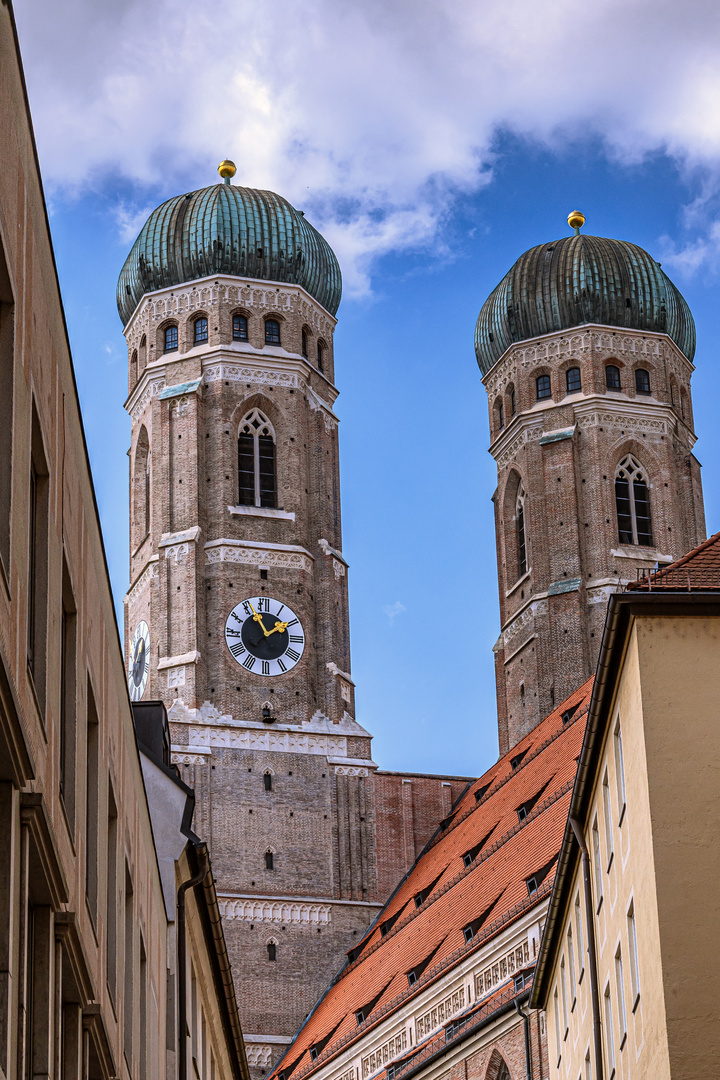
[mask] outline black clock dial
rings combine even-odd
[[[136,645],[133,658],[132,678],[136,685],[140,684],[142,676],[144,672],[145,660],[145,642],[143,638],[140,638]]]
[[[275,628],[279,621],[276,617],[266,613],[259,614],[262,621],[262,627],[257,620],[246,619],[242,626],[241,635],[241,640],[249,652],[260,660],[275,660],[286,652],[289,644],[289,634],[287,629],[277,631]],[[271,636],[266,636],[266,632]]]

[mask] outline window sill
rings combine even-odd
[[[618,822],[618,829],[622,826],[626,812],[626,803],[623,803],[622,807],[620,811]]]
[[[506,598],[509,598],[523,582],[527,581],[533,571],[531,566],[524,574],[517,579],[510,589],[505,592]]]
[[[231,515],[238,516],[250,516],[295,521],[295,513],[276,508],[261,507],[246,505],[229,506],[228,510]]]

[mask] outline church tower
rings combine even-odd
[[[675,559],[705,538],[705,526],[699,463],[691,452],[695,441],[690,384],[695,346],[694,322],[685,300],[652,256],[632,243],[580,234],[584,216],[577,211],[567,219],[575,234],[534,248],[522,255],[483,305],[476,327],[475,348],[488,395],[492,454],[497,463],[498,486],[494,496],[501,623],[501,634],[495,647],[500,753],[510,748],[595,670],[608,596],[644,570]]]
[[[354,720],[354,687],[350,673],[347,568],[342,549],[333,336],[341,293],[339,264],[326,241],[289,202],[275,194],[231,185],[235,167],[227,161],[219,169],[224,182],[171,199],[152,212],[128,256],[118,284],[118,305],[128,345],[129,375],[131,529],[130,586],[126,599],[126,640],[131,696],[163,700],[169,710],[174,760],[197,795],[195,829],[209,842],[251,1065],[259,1076],[269,1069],[377,911],[370,735]]]

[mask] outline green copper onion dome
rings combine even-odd
[[[323,237],[287,200],[272,192],[230,185],[230,178],[235,170],[231,162],[222,162],[220,170],[225,182],[170,199],[152,212],[132,247],[119,277],[116,304],[125,325],[144,294],[197,279],[219,274],[301,285],[333,316],[340,303],[342,286],[340,269],[334,253]]]
[[[532,248],[521,256],[484,303],[476,325],[475,348],[479,365],[484,375],[512,344],[550,333],[566,330],[588,323],[668,334],[688,359],[692,360],[695,350],[695,326],[690,310],[684,298],[656,261],[643,249],[629,242],[579,234],[579,227],[584,221],[582,214],[573,211],[568,221],[576,229],[574,235]]]

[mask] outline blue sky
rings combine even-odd
[[[482,301],[527,247],[567,234],[566,215],[582,208],[590,233],[633,240],[659,259],[691,304],[698,330],[694,400],[709,533],[720,528],[720,442],[714,404],[720,394],[718,296],[720,126],[713,105],[718,67],[712,31],[719,18],[713,6],[690,2],[679,24],[673,5],[598,3],[588,15],[580,5],[548,3],[541,24],[530,0],[458,6],[428,1],[414,6],[270,1],[263,7],[296,27],[290,60],[304,44],[300,80],[267,76],[267,59],[292,47],[274,42],[265,21],[249,4],[192,5],[209,40],[198,46],[183,3],[166,28],[164,3],[121,3],[106,12],[75,0],[62,24],[46,0],[27,0],[16,7],[57,256],[113,584],[119,602],[127,585],[127,480],[126,353],[114,299],[117,275],[143,216],[166,197],[214,182],[217,162],[227,154],[239,162],[239,182],[280,190],[324,231],[338,252],[347,283],[336,335],[345,554],[350,563],[351,635],[359,721],[375,735],[374,759],[386,768],[476,775],[497,755],[492,646],[499,632],[492,504],[496,470],[488,454],[487,401],[473,352],[474,326]],[[218,12],[235,19],[245,11],[254,34],[240,61],[212,60]],[[621,12],[627,26],[655,17],[643,44],[615,40],[608,26]],[[582,59],[566,24],[584,18]],[[441,628],[448,609],[465,628],[450,638]],[[321,50],[324,67],[316,73],[312,50]],[[116,48],[101,54],[108,34]]]

